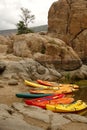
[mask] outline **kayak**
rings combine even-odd
[[[19,98],[35,98],[47,96],[51,95],[53,94],[37,94],[25,93],[18,93],[15,95]]]
[[[42,85],[50,86],[54,86],[53,85],[51,82],[38,79],[37,82],[38,83]]]
[[[70,93],[74,91],[76,91],[76,89],[73,89],[69,87],[62,88],[62,86],[59,90],[55,90],[51,89],[53,90],[49,89],[51,90],[47,89],[42,90],[38,89],[37,90],[31,89],[28,91],[31,93],[42,93],[47,94],[45,93],[53,94],[57,94],[66,93]]]
[[[33,103],[43,103],[44,101],[48,101],[53,99],[57,99],[65,97],[65,94],[54,94],[52,95],[39,98],[33,99],[29,100],[31,99],[27,100],[25,100],[25,103],[29,105],[33,105]]]
[[[58,86],[50,86],[42,85],[37,83],[31,82],[27,80],[24,81],[25,85],[27,85],[33,87],[39,88],[48,89],[58,90],[64,88],[68,88],[66,87],[70,88],[74,90],[78,90],[79,86],[72,84],[58,84]]]
[[[26,101],[32,102],[33,101],[37,101],[42,102],[43,101],[55,99],[65,97],[65,94],[54,94],[52,95],[43,97],[35,99],[29,100]]]
[[[40,98],[29,100],[25,100],[25,102],[27,105],[31,105],[38,106],[44,108],[46,107],[46,104],[53,104],[64,103],[64,104],[73,102],[74,100],[74,98],[65,97],[65,94],[57,94],[53,95]]]
[[[60,99],[50,100],[49,104],[53,105],[60,104],[69,104],[73,102],[74,102],[74,98],[68,97],[64,97]]]
[[[42,88],[46,89],[50,87],[43,85],[41,85],[33,82],[27,81],[29,80],[24,80],[25,85],[32,86],[30,87]]]
[[[38,83],[42,85],[51,86],[56,87],[54,86],[61,87],[71,87],[75,89],[78,89],[80,87],[78,85],[74,84],[62,84],[58,83],[60,84],[57,83],[46,81],[38,79],[37,82]]]
[[[43,99],[39,98],[41,99],[29,100],[25,100],[25,103],[28,105],[32,105],[40,107],[45,109],[47,104],[50,104],[55,105],[60,103],[64,104],[68,104],[73,102],[74,100],[74,98],[64,97],[60,97],[62,98],[57,98],[53,99],[49,98],[41,98]],[[55,96],[54,95],[54,97],[55,97]]]
[[[46,104],[46,109],[49,110],[56,112],[75,112],[83,110],[87,108],[87,104],[81,100],[77,100],[76,102],[69,104],[56,104],[58,105],[52,104],[54,105],[50,104]]]

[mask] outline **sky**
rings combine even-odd
[[[49,9],[51,6],[53,2],[58,1],[56,0],[0,0],[0,30],[13,29],[17,28],[16,27],[16,23],[17,24],[19,20],[21,20],[20,16],[21,14],[21,9],[20,9],[21,7],[26,8],[31,11],[31,14],[35,15],[35,19],[33,23],[29,23],[30,28],[31,27],[34,26],[38,26],[47,24],[48,22],[48,13]]]

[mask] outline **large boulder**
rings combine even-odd
[[[40,126],[35,126],[32,124],[31,124],[24,120],[24,117],[20,114],[16,112],[13,108],[9,107],[5,104],[0,104],[0,130],[30,130],[28,129],[33,130],[43,130],[45,129],[38,127]]]
[[[0,34],[0,54],[3,53],[5,54],[7,51],[7,47],[10,41],[9,37],[1,36]]]
[[[15,84],[13,85],[17,84],[17,81],[11,79],[22,80],[20,79],[25,80],[25,79],[30,80],[35,80],[40,79],[52,81],[56,81],[61,78],[61,74],[54,69],[50,68],[48,68],[42,65],[36,61],[32,59],[28,58],[30,59],[24,59],[16,61],[10,61],[8,60],[4,61],[5,65],[6,65],[6,69],[5,70],[1,76],[9,81],[9,84]]]
[[[12,53],[17,56],[25,58],[24,57],[32,58],[45,65],[46,67],[48,64],[50,68],[51,66],[52,65],[58,69],[69,70],[73,70],[79,68],[82,64],[82,63],[80,59],[73,49],[67,45],[66,44],[66,43],[61,40],[56,38],[52,38],[48,36],[44,35],[36,34],[29,34],[25,35],[15,36],[14,35],[13,40],[10,46],[8,46],[8,52]],[[9,51],[10,49],[11,51],[11,52]]]
[[[55,2],[54,2],[50,8],[48,14],[48,33],[52,36],[62,39],[64,41],[73,48],[83,61],[87,60],[87,29],[87,1],[85,0],[59,0]]]

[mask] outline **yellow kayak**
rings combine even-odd
[[[31,86],[32,87],[41,88],[48,89],[49,87],[44,85],[36,84],[38,83],[31,82],[27,80],[24,80],[25,85]]]
[[[54,105],[48,104],[46,105],[46,109],[49,110],[56,112],[75,112],[80,111],[87,108],[87,104],[81,100],[79,100],[75,102],[70,104],[60,104]]]
[[[68,89],[66,88],[72,88],[73,91],[78,90],[79,86],[78,86],[74,84],[60,84],[57,86],[50,86],[42,85],[37,83],[31,82],[27,80],[24,81],[25,85],[26,85],[38,88],[48,89],[55,90],[66,89],[64,88]]]

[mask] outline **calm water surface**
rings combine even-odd
[[[87,86],[85,87],[80,87],[79,91],[75,92],[74,94],[74,98],[77,100],[82,100],[87,103]],[[78,113],[79,114],[87,117],[87,109],[85,110],[84,110]]]

